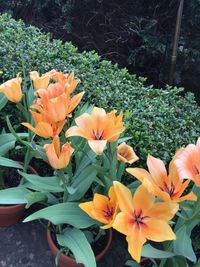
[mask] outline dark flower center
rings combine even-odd
[[[143,213],[141,209],[137,212],[135,211],[134,210],[133,217],[131,219],[131,223],[135,224],[136,223],[138,228],[139,228],[143,225],[145,225],[144,219],[145,220],[147,218],[149,218],[149,216],[143,216],[142,213]]]
[[[105,210],[103,210],[104,216],[104,217],[109,218],[113,216],[114,212],[114,208],[109,206],[110,205],[107,205]]]
[[[170,197],[172,197],[176,194],[175,191],[175,186],[174,186],[172,182],[171,185],[172,186],[168,186],[165,182],[164,184],[164,188],[162,188],[162,192],[163,191],[169,194]]]
[[[103,140],[103,136],[104,132],[105,131],[99,132],[98,128],[97,131],[95,131],[93,130],[94,139],[97,140]]]

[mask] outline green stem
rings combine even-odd
[[[61,180],[63,182],[64,190],[63,198],[63,202],[64,204],[67,200],[68,194],[67,188],[68,184],[68,182],[65,177],[64,173],[65,172],[61,169],[57,171],[58,176]]]

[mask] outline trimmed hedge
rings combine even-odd
[[[70,43],[63,43],[59,40],[51,40],[50,34],[41,33],[40,30],[32,26],[26,27],[22,21],[16,21],[6,14],[0,15],[0,71],[2,81],[14,77],[16,73],[23,71],[27,76],[30,70],[37,70],[42,73],[51,70],[52,68],[67,72],[74,71],[76,76],[82,81],[77,90],[86,92],[84,100],[107,109],[107,110],[116,109],[124,111],[127,129],[125,134],[132,137],[130,141],[141,159],[140,164],[145,161],[148,152],[167,161],[174,153],[178,148],[191,142],[195,142],[200,133],[200,110],[195,101],[192,93],[186,93],[183,97],[183,89],[169,87],[163,90],[144,85],[145,78],[138,78],[134,75],[129,74],[126,69],[119,69],[117,65],[105,60],[102,60],[94,51],[79,53],[75,47]]]

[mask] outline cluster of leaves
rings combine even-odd
[[[51,40],[49,34],[43,34],[36,28],[32,26],[28,27],[21,21],[16,21],[8,15],[5,14],[0,17],[0,65],[1,81],[5,80],[15,76],[19,72],[23,72],[26,77],[30,70],[38,70],[42,73],[54,69],[60,70],[66,72],[74,71],[76,76],[82,81],[77,90],[85,91],[84,101],[103,107],[108,110],[116,109],[125,111],[125,119],[127,130],[125,134],[131,137],[130,144],[132,144],[141,159],[140,164],[145,161],[148,152],[167,161],[174,153],[180,147],[189,143],[194,143],[200,134],[200,123],[199,119],[200,111],[191,93],[184,94],[183,89],[169,87],[163,90],[144,85],[145,79],[130,75],[126,69],[122,69],[108,61],[102,59],[94,52],[87,52],[79,53],[76,48],[70,43],[63,43],[59,40]],[[2,119],[5,113],[1,112]],[[12,115],[12,107],[10,107],[10,112]]]

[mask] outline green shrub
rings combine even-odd
[[[87,52],[79,53],[75,47],[69,43],[63,43],[59,40],[51,40],[50,35],[42,33],[35,27],[26,27],[22,21],[16,21],[6,14],[0,16],[0,71],[2,71],[2,80],[9,79],[24,68],[26,76],[30,70],[37,70],[42,73],[54,68],[58,70],[69,72],[74,71],[77,77],[83,80],[77,90],[86,92],[84,100],[109,110],[113,109],[124,110],[127,128],[126,135],[131,136],[130,142],[133,146],[141,159],[140,163],[144,163],[148,152],[167,161],[179,147],[195,141],[200,134],[200,111],[195,101],[192,93],[188,93],[183,96],[183,89],[169,87],[163,90],[144,86],[145,78],[137,78],[133,75],[129,74],[126,69],[119,69],[117,65],[101,59],[95,52]]]

